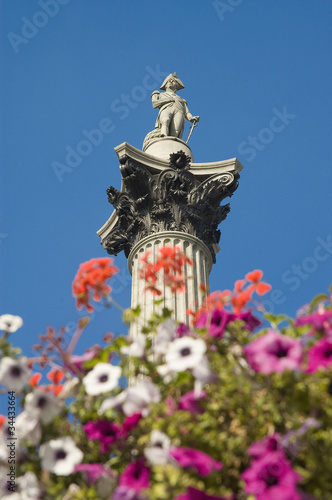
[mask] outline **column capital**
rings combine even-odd
[[[144,237],[164,231],[177,231],[189,234],[201,240],[209,249],[213,262],[219,249],[220,232],[218,226],[226,217],[230,209],[229,204],[220,205],[221,201],[232,195],[238,186],[239,173],[243,168],[236,158],[219,162],[207,163],[192,163],[192,158],[184,152],[179,139],[179,150],[169,155],[169,161],[145,153],[124,142],[115,149],[119,159],[122,178],[121,192],[111,186],[107,191],[109,202],[114,206],[114,211],[110,218],[98,232],[103,246],[109,254],[116,255],[123,250],[127,258],[134,246]]]

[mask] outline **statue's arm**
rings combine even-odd
[[[195,121],[198,122],[200,118],[199,116],[193,116],[190,112],[188,108],[187,102],[184,99],[185,115],[186,119],[191,122]]]
[[[166,104],[171,103],[169,102],[174,102],[174,99],[170,96],[160,92],[156,90],[156,91],[153,92],[151,96],[153,108],[159,108]]]

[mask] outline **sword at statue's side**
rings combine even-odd
[[[194,129],[197,125],[198,124],[198,120],[194,120],[192,123],[191,127],[190,127],[188,136],[186,141],[184,142],[187,144],[191,136]]]

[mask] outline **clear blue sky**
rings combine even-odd
[[[266,298],[268,309],[292,314],[316,294],[327,289],[332,277],[331,189],[332,185],[331,99],[332,79],[332,2],[324,0],[227,0],[216,2],[205,0],[141,1],[115,0],[2,0],[0,4],[1,30],[1,207],[3,216],[0,225],[1,277],[1,312],[21,315],[25,326],[15,334],[15,341],[31,355],[30,347],[47,325],[71,327],[79,317],[71,293],[71,283],[80,263],[93,257],[105,256],[96,232],[112,213],[105,191],[110,184],[120,189],[121,179],[114,147],[125,141],[140,149],[146,133],[154,127],[156,112],[151,106],[150,91],[159,88],[163,75],[176,71],[187,87],[180,93],[188,102],[191,112],[202,118],[190,141],[196,162],[208,162],[237,157],[244,167],[238,189],[231,200],[231,212],[222,226],[221,249],[211,275],[211,290],[229,288],[248,271],[261,267],[266,278],[279,292]],[[117,313],[103,309],[96,313],[79,346],[78,352],[99,341],[107,329],[117,334],[127,332]],[[54,163],[66,165],[66,154],[76,148],[90,130],[100,127],[100,121],[109,125],[100,143],[93,146],[64,173],[56,175]],[[114,298],[124,306],[130,305],[130,279],[125,256],[115,258],[122,275],[114,280]]]

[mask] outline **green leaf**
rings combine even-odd
[[[314,310],[317,305],[321,302],[325,302],[325,301],[329,300],[329,299],[328,295],[323,293],[316,296],[312,301],[310,305],[310,312]]]

